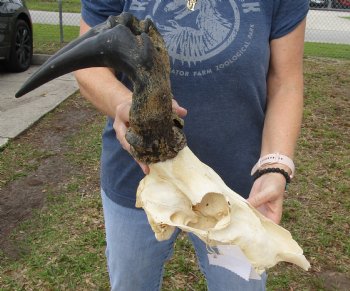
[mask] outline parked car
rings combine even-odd
[[[350,0],[333,0],[333,7],[338,8],[350,8]]]
[[[10,71],[19,72],[24,71],[29,68],[32,59],[33,51],[33,44],[32,23],[30,14],[23,0],[0,0],[0,60],[4,61],[5,65]]]
[[[327,7],[329,2],[329,0],[310,0],[310,6],[313,7]]]

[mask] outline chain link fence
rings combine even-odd
[[[79,32],[80,12],[80,0],[44,0],[47,2],[39,2],[42,0],[26,0],[29,7],[34,25],[34,44],[36,53],[48,53],[53,52],[78,36]],[[305,40],[308,42],[345,44],[350,45],[350,0],[310,0],[310,10],[307,19],[306,35]],[[43,6],[48,3],[50,1],[50,6]],[[36,6],[32,2],[41,4]],[[44,8],[47,11],[38,11]]]
[[[350,0],[310,0],[310,10],[307,19],[306,35],[305,40],[308,42],[329,43],[344,44],[350,45]]]
[[[34,53],[42,53],[49,54],[53,53],[66,44],[79,36],[80,10],[80,0],[27,0],[26,2],[30,12],[33,24]]]

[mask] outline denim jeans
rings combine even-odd
[[[176,230],[170,239],[162,242],[157,241],[143,210],[124,207],[119,205],[114,202],[102,191],[102,199],[105,223],[107,244],[106,251],[108,269],[110,280],[112,290],[125,291],[156,291],[161,289],[164,266],[165,262],[172,257],[174,243],[181,230]],[[265,290],[266,274],[263,274],[262,280],[254,280],[246,281],[237,275],[224,268],[208,264],[208,250],[205,244],[200,239],[189,233],[189,237],[192,242],[196,252],[200,268],[205,277],[207,282],[208,290],[213,291],[219,291],[240,290],[244,291],[257,290]]]

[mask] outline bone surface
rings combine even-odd
[[[144,209],[157,239],[161,241],[170,238],[176,227],[195,234],[210,246],[223,245],[238,245],[249,260],[256,271],[260,273],[282,261],[293,263],[306,270],[311,266],[303,255],[303,251],[288,231],[263,216],[243,198],[229,188],[215,172],[196,157],[189,148],[185,146],[175,158],[150,165],[150,173],[141,181],[137,191],[137,199],[136,206]]]

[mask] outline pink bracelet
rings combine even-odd
[[[272,153],[274,154],[269,154],[262,157],[257,162],[252,169],[251,174],[252,175],[254,175],[256,171],[260,169],[263,165],[270,164],[275,164],[277,163],[282,164],[290,168],[291,172],[290,178],[294,177],[295,170],[295,166],[293,161],[288,157],[284,155],[277,153]]]

